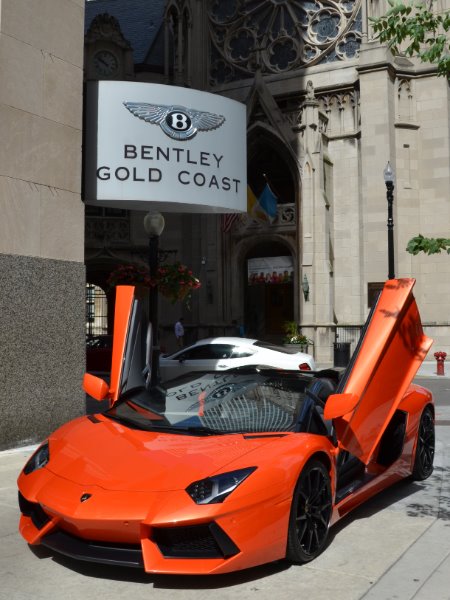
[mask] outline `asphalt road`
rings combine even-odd
[[[403,482],[382,493],[332,528],[329,547],[318,559],[305,566],[295,566],[283,561],[226,576],[199,577],[151,576],[135,570],[82,563],[54,555],[45,549],[29,547],[17,532],[19,513],[17,505],[16,477],[32,450],[8,451],[0,453],[0,600],[88,600],[103,597],[112,600],[120,598],[171,600],[210,600],[212,594],[220,600],[234,599],[237,595],[244,600],[249,598],[268,599],[309,598],[313,600],[374,600],[450,600],[450,378],[432,377],[415,380],[433,391],[436,402],[436,424],[437,440],[434,474],[425,482]]]

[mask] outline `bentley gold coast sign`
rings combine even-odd
[[[88,82],[86,114],[84,180],[84,199],[87,204],[130,209],[209,213],[246,211],[246,113],[244,104],[217,95],[184,88],[155,84],[119,81]]]

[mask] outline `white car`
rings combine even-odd
[[[169,355],[160,355],[160,374],[162,382],[193,371],[222,371],[233,368],[249,365],[262,365],[289,370],[315,370],[314,358],[309,354],[288,349],[284,347],[258,340],[236,337],[218,337],[200,340],[195,343]]]

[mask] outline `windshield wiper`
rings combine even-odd
[[[201,426],[188,426],[186,427],[169,425],[163,426],[156,425],[152,429],[154,430],[186,434],[213,435],[222,435],[238,433],[245,433],[241,431],[228,431],[212,429],[207,427]]]
[[[146,423],[141,421],[138,421],[121,416],[115,415],[106,412],[102,415],[119,423],[127,426],[134,429],[142,429],[150,432],[153,428],[150,423]]]
[[[197,434],[206,436],[211,435],[243,434],[248,432],[237,430],[219,430],[201,426],[189,426],[185,427],[172,425],[154,425],[153,423],[140,421],[135,420],[105,412],[103,415],[111,419],[134,429],[141,429],[147,431],[160,431],[170,433],[193,435]]]

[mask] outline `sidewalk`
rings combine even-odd
[[[415,377],[436,377],[440,379],[450,378],[450,361],[444,362],[444,375],[437,375],[437,364],[436,360],[431,361],[424,361],[421,365]],[[316,363],[316,370],[329,369],[334,369],[333,365]]]
[[[433,377],[435,376],[441,378],[450,378],[450,362],[444,362],[444,375],[437,375],[437,360],[431,361],[424,361],[418,371],[417,376],[420,377]]]

